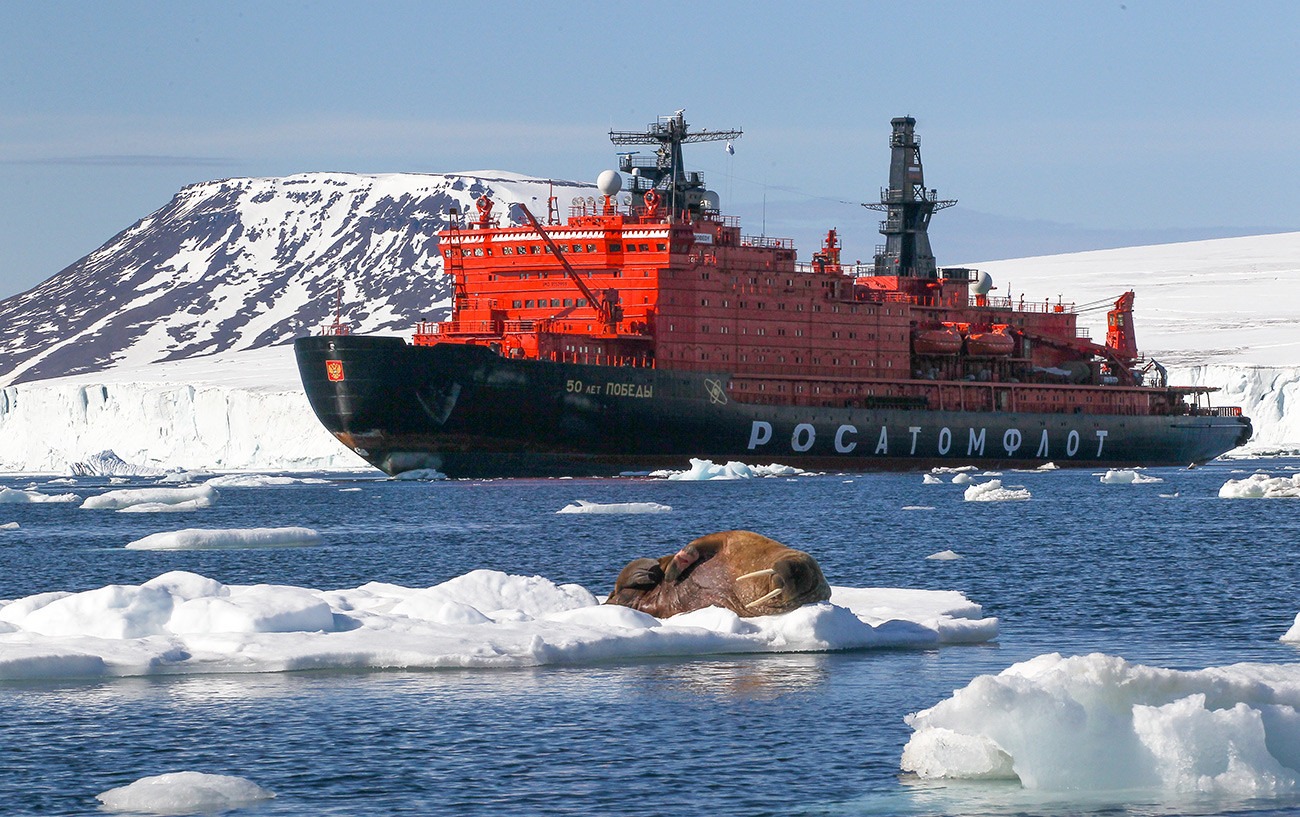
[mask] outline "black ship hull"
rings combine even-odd
[[[311,406],[324,426],[371,464],[390,474],[429,467],[452,477],[607,475],[660,468],[686,469],[690,457],[788,465],[819,470],[896,470],[972,464],[987,468],[1034,467],[1050,461],[1062,466],[1102,467],[1180,465],[1204,462],[1247,442],[1252,429],[1248,418],[1195,415],[1153,416],[802,406],[741,403],[726,395],[727,374],[507,359],[483,347],[458,344],[415,346],[393,337],[334,335],[303,338],[294,343],[299,369]]]

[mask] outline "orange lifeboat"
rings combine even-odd
[[[967,335],[967,353],[972,356],[1004,356],[1009,355],[1014,351],[1015,343],[1014,338],[1008,334],[1009,325],[994,325],[990,331],[982,332],[973,332]]]
[[[913,348],[916,354],[931,355],[951,355],[959,352],[963,342],[963,338],[959,330],[954,326],[945,324],[937,328],[913,331]]]

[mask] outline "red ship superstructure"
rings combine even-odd
[[[473,214],[451,213],[451,227],[439,235],[445,270],[454,282],[451,320],[420,324],[411,345],[398,339],[335,335],[296,342],[304,383],[319,418],[346,444],[387,472],[434,466],[457,476],[616,472],[621,467],[682,465],[688,456],[772,456],[794,465],[847,468],[918,467],[957,460],[987,464],[1148,464],[1204,461],[1246,441],[1251,425],[1236,407],[1209,408],[1207,388],[1168,386],[1162,367],[1139,357],[1133,326],[1134,292],[1122,293],[1109,308],[1105,342],[1090,340],[1073,305],[994,296],[990,277],[966,268],[937,268],[926,232],[933,212],[953,204],[925,186],[913,118],[892,120],[890,183],[871,207],[884,213],[873,264],[844,263],[837,230],[831,229],[810,261],[800,263],[789,240],[744,234],[697,173],[683,170],[682,144],[739,139],[740,131],[690,131],[680,111],[636,132],[610,132],[615,144],[655,144],[655,155],[621,154],[620,171],[600,174],[601,198],[578,199],[562,223],[553,197],[543,224],[524,206],[479,199]]]

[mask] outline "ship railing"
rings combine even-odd
[[[499,330],[500,322],[489,320],[453,320],[440,323],[417,323],[417,334],[500,334]],[[425,327],[432,327],[428,332]]]
[[[320,335],[324,336],[331,335],[347,335],[351,333],[350,325],[345,323],[336,322],[321,326],[320,331]]]
[[[745,247],[768,248],[789,249],[794,250],[794,245],[792,239],[769,237],[765,236],[740,236],[740,246]]]
[[[1199,416],[1224,417],[1242,417],[1242,408],[1234,406],[1232,407],[1201,407],[1193,408],[1190,413]]]
[[[822,272],[834,268],[847,275],[854,277],[861,277],[873,274],[875,265],[869,264],[820,264],[809,262],[799,262],[794,265],[797,272],[810,273]]]
[[[538,322],[529,318],[524,320],[513,320],[505,321],[502,326],[503,332],[508,333],[529,333],[536,330]]]

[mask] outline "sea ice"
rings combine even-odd
[[[293,586],[224,584],[191,572],[173,571],[140,585],[111,585],[77,593],[51,592],[0,603],[0,679],[61,679],[224,672],[268,672],[338,668],[517,667],[657,656],[834,650],[885,647],[931,648],[947,644],[987,642],[997,636],[997,622],[959,592],[871,588],[832,588],[832,600],[779,615],[741,619],[729,611],[711,608],[663,620],[626,608],[604,605],[582,586],[477,569],[431,588],[410,588],[374,582],[352,589],[325,591]]]
[[[578,500],[557,511],[558,514],[638,514],[671,512],[672,507],[664,504],[653,502],[610,503],[604,504],[591,502],[584,500]]]
[[[665,478],[670,480],[693,481],[721,480],[792,476],[808,473],[801,469],[779,464],[759,465],[750,465],[737,461],[730,461],[720,467],[710,460],[690,458],[690,469],[684,471],[660,470],[651,472],[649,476],[653,478]]]
[[[944,561],[961,559],[963,557],[949,549],[934,553],[926,557],[927,560],[939,560]]]
[[[1180,793],[1267,796],[1300,790],[1300,664],[1245,664],[1186,671],[1131,664],[1121,658],[1100,654],[1070,657],[1048,654],[1014,665],[996,675],[981,675],[936,705],[905,718],[915,732],[902,753],[901,767],[924,778],[1018,780],[1025,788],[1046,791],[1108,791],[1132,789]]]
[[[72,493],[51,495],[32,490],[23,490],[0,487],[0,504],[47,503],[64,503],[81,502],[81,497]]]
[[[396,480],[443,480],[448,479],[446,475],[434,469],[415,469],[410,471],[402,472],[392,476],[391,479]]]
[[[923,475],[923,484],[940,484],[944,481],[932,474],[927,473]]]
[[[1218,495],[1222,498],[1300,498],[1300,474],[1290,477],[1275,477],[1262,473],[1256,473],[1242,480],[1230,479],[1220,488]]]
[[[244,474],[230,474],[211,478],[206,480],[205,484],[216,487],[236,487],[240,488],[277,486],[293,484],[326,484],[329,480],[317,478],[296,478],[282,475]]]
[[[956,473],[952,478],[952,484],[971,484],[973,481],[973,477],[968,473]]]
[[[112,490],[99,495],[86,498],[81,505],[82,509],[109,510],[120,510],[134,505],[153,504],[174,504],[191,503],[196,507],[210,507],[215,504],[218,497],[217,491],[209,485],[202,485],[188,488],[153,488]]]
[[[183,771],[142,778],[129,785],[108,790],[96,796],[107,811],[163,815],[181,815],[222,812],[242,806],[274,798],[275,794],[242,777]]]
[[[1021,488],[1017,489],[1003,488],[1001,480],[994,480],[984,483],[971,484],[964,492],[965,501],[1004,501],[1027,500],[1031,499],[1031,492],[1027,489]]]
[[[228,529],[185,529],[177,531],[155,533],[127,544],[126,549],[143,550],[186,550],[241,549],[308,546],[318,544],[321,539],[317,531],[303,527],[281,527],[276,528]]]
[[[0,530],[16,530],[20,528],[19,522],[7,522],[9,523],[0,524]]]
[[[970,465],[951,467],[943,466],[937,466],[930,469],[930,473],[935,474],[953,474],[965,472],[971,472],[979,470],[976,466]]]
[[[1135,470],[1121,469],[1123,470],[1112,469],[1100,476],[1100,483],[1105,484],[1150,484],[1163,482],[1162,478],[1144,475]]]

